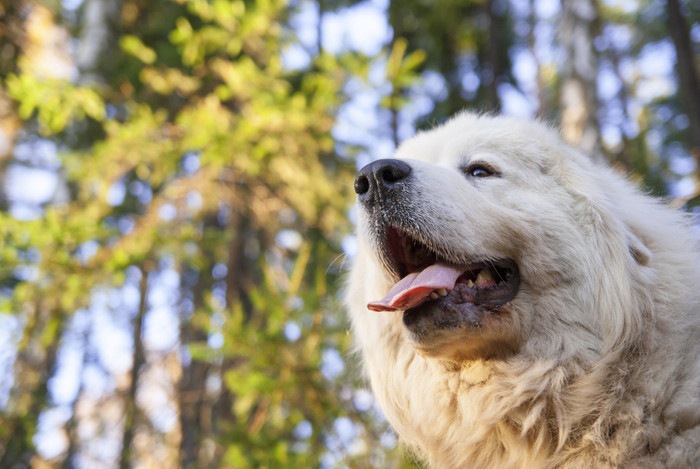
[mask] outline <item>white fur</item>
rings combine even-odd
[[[556,133],[542,125],[510,118],[464,114],[435,129],[418,135],[401,145],[396,155],[410,164],[420,192],[412,208],[417,218],[430,226],[438,240],[450,249],[478,257],[507,257],[517,261],[521,275],[521,290],[511,302],[512,320],[507,325],[515,338],[515,351],[493,358],[489,356],[455,359],[442,343],[432,349],[412,343],[399,313],[368,311],[365,304],[383,297],[394,281],[382,267],[369,239],[367,217],[361,208],[358,225],[359,251],[350,276],[346,299],[355,339],[371,386],[387,418],[404,443],[433,468],[643,467],[700,468],[700,264],[696,242],[685,218],[635,189],[628,181],[563,144]],[[475,159],[489,163],[501,170],[501,177],[469,182],[458,167]]]

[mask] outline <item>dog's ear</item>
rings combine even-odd
[[[627,234],[627,243],[630,249],[630,253],[634,259],[640,265],[648,265],[651,260],[651,252],[647,246],[634,234],[628,231]]]
[[[638,265],[648,266],[652,259],[652,252],[645,242],[644,237],[637,233],[645,233],[641,226],[636,226],[635,220],[629,218],[629,213],[619,212],[619,207],[633,206],[638,202],[631,200],[629,204],[617,203],[620,197],[630,198],[630,192],[621,192],[613,195],[609,191],[609,187],[617,187],[613,184],[610,184],[607,178],[611,177],[612,173],[606,176],[605,172],[601,172],[600,168],[592,165],[591,160],[576,152],[571,152],[570,158],[562,160],[557,175],[575,198],[583,203],[579,216],[584,217],[594,226],[617,220],[622,220],[622,226],[617,226],[624,231],[629,252]],[[575,170],[570,169],[570,165],[579,165]],[[613,217],[605,216],[611,212],[617,214]],[[588,172],[588,177],[580,176]]]
[[[630,253],[638,264],[645,266],[649,264],[652,258],[652,253],[651,251],[642,240],[642,239],[632,232],[628,226],[627,233],[627,240]]]

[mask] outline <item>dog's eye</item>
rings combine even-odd
[[[463,169],[464,174],[471,177],[484,178],[498,175],[497,171],[491,167],[485,164],[481,163],[474,163],[467,166]]]

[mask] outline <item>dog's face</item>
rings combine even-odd
[[[594,257],[582,258],[590,249],[576,249],[578,243],[591,243],[589,201],[580,199],[578,186],[588,184],[581,175],[592,170],[590,165],[568,150],[553,133],[538,124],[524,125],[518,121],[517,129],[509,119],[494,120],[465,115],[436,130],[418,135],[399,148],[396,159],[378,160],[361,169],[355,183],[359,208],[360,259],[363,269],[377,269],[367,276],[384,281],[383,297],[368,298],[368,309],[379,315],[388,315],[404,324],[405,336],[421,355],[459,361],[474,358],[488,358],[516,352],[528,342],[539,340],[532,333],[532,323],[552,321],[552,327],[539,325],[537,332],[556,330],[555,321],[578,325],[585,334],[595,334],[596,319],[566,308],[553,315],[551,305],[564,295],[580,295],[576,302],[585,312],[600,263]],[[546,311],[537,304],[546,300],[550,306]]]

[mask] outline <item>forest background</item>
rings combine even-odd
[[[680,209],[697,212],[700,174],[700,3],[688,0],[365,0],[1,0],[0,5],[0,468],[222,467],[243,468],[311,467],[388,468],[412,467],[363,383],[340,299],[343,277],[354,253],[352,183],[356,169],[375,158],[391,156],[397,142],[466,108],[541,118],[560,126],[564,138],[596,158],[604,159]]]

